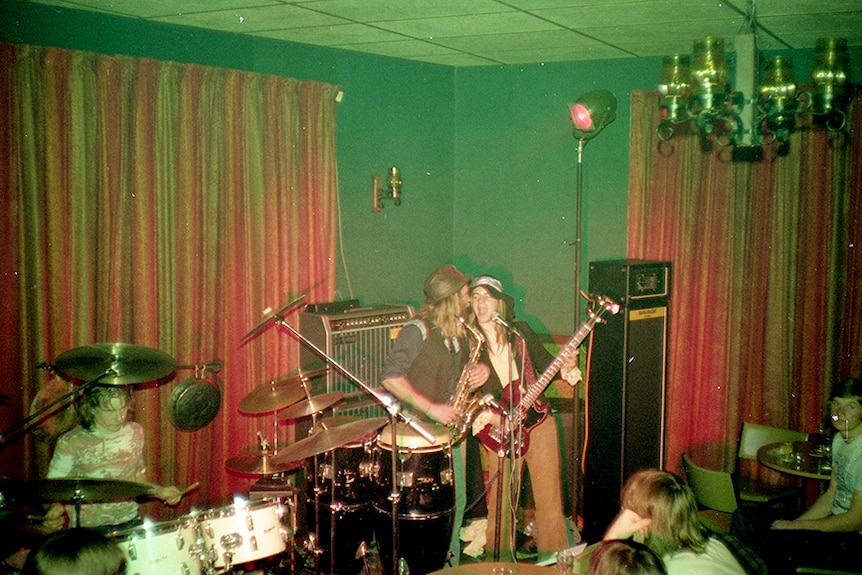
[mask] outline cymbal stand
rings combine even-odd
[[[372,388],[362,381],[348,369],[307,338],[285,320],[283,315],[277,315],[275,319],[278,325],[286,329],[321,358],[334,367],[344,376],[367,394],[371,396],[382,406],[386,409],[389,415],[392,438],[392,490],[389,497],[392,502],[393,520],[392,533],[393,542],[392,551],[392,568],[391,575],[397,575],[399,571],[398,543],[399,533],[398,511],[400,499],[400,492],[397,480],[397,436],[396,423],[399,417],[427,441],[433,445],[435,440],[432,434],[410,415],[406,413],[392,395]]]

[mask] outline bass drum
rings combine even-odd
[[[182,518],[178,520],[142,526],[115,532],[112,535],[125,556],[127,563],[125,572],[131,575],[164,575],[169,574],[202,575],[202,554],[206,551],[198,545],[195,520]]]
[[[407,562],[411,575],[421,575],[444,568],[453,528],[455,501],[451,434],[444,426],[423,424],[435,436],[432,444],[405,424],[399,423],[396,428],[396,483],[401,496],[397,515],[399,534],[399,557]],[[392,575],[392,553],[393,523],[392,504],[389,497],[392,490],[392,461],[393,451],[391,425],[384,428],[379,435],[372,467],[376,493],[374,501],[375,524],[380,560],[384,573]]]

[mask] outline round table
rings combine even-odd
[[[830,453],[818,451],[815,442],[779,442],[766,445],[758,449],[757,456],[758,461],[765,466],[780,472],[809,479],[828,481],[831,477],[832,470]]]

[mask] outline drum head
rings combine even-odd
[[[64,433],[72,429],[79,421],[77,410],[72,404],[76,401],[73,396],[57,404],[43,414],[32,429],[33,434],[40,442],[53,443]],[[74,384],[58,379],[54,379],[47,382],[43,388],[37,393],[31,404],[30,415],[34,414],[74,389]]]
[[[220,407],[221,393],[219,388],[215,383],[193,378],[182,381],[172,393],[169,402],[169,414],[173,425],[179,429],[189,431],[196,430],[210,423],[218,413]]]

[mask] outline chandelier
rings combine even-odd
[[[762,78],[759,86],[755,84],[758,62],[758,53],[753,32],[735,37],[736,59],[736,87],[730,85],[730,73],[722,38],[708,37],[694,41],[692,55],[676,54],[664,57],[658,87],[662,99],[659,105],[661,120],[656,130],[658,139],[665,141],[673,139],[676,126],[692,123],[704,138],[711,138],[720,146],[754,146],[786,142],[796,127],[796,117],[802,114],[811,114],[815,125],[830,131],[839,131],[845,126],[850,86],[848,78],[849,58],[846,38],[822,38],[817,40],[814,63],[806,92],[799,90],[794,80],[790,56],[781,55],[765,58]]]

